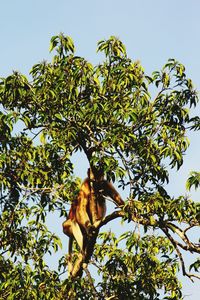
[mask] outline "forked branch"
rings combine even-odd
[[[128,216],[132,221],[140,224],[144,226],[153,226],[154,228],[161,229],[173,245],[176,252],[179,258],[182,270],[183,275],[188,277],[192,280],[192,278],[196,278],[200,279],[200,276],[195,274],[191,274],[187,272],[182,254],[179,248],[191,252],[200,253],[200,249],[199,245],[196,245],[190,241],[186,234],[189,229],[183,230],[176,225],[170,222],[160,222],[155,220],[155,223],[152,225],[149,219],[135,215]],[[84,268],[84,264],[87,265],[90,260],[93,253],[94,248],[98,234],[100,228],[107,224],[111,221],[118,218],[126,218],[126,213],[122,210],[118,210],[105,217],[101,222],[93,235],[88,238],[88,243],[86,248],[85,253],[80,253],[76,261],[71,275],[74,278],[81,275]],[[175,234],[177,234],[179,238],[184,242],[182,243],[174,239],[174,238],[170,233],[171,230]],[[195,226],[191,226],[191,228],[193,227]]]

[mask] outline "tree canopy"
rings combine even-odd
[[[1,211],[0,222],[1,226],[0,239],[1,250],[0,263],[0,299],[162,299],[182,299],[181,284],[177,278],[179,270],[190,279],[199,278],[200,259],[195,259],[200,252],[199,240],[192,240],[190,232],[199,229],[200,221],[200,203],[196,203],[188,196],[172,197],[167,190],[170,168],[180,169],[189,143],[187,136],[189,130],[199,130],[200,126],[199,117],[190,114],[190,108],[195,108],[198,101],[197,93],[190,79],[186,76],[185,67],[174,59],[169,59],[162,69],[148,76],[139,62],[128,58],[124,44],[115,37],[99,41],[97,50],[105,55],[104,61],[95,66],[82,57],[76,56],[74,44],[70,37],[61,34],[51,38],[50,49],[54,54],[51,62],[44,61],[33,66],[28,77],[16,71],[6,78],[0,80],[0,196]],[[59,212],[61,218],[67,215],[68,205],[77,195],[81,181],[75,176],[71,159],[76,152],[82,152],[91,167],[101,167],[109,180],[113,181],[128,192],[125,207],[107,216],[101,225],[101,231],[95,246],[94,252],[82,278],[71,279],[67,274],[67,255],[60,258],[58,270],[50,268],[45,258],[46,253],[52,254],[62,246],[61,240],[47,228],[46,219],[49,213]],[[121,218],[125,223],[132,222],[133,230],[125,232],[119,237],[113,232],[103,232],[103,225],[116,218]],[[193,170],[187,182],[187,188],[198,187],[200,182],[200,173]],[[195,254],[190,266],[185,265],[184,252]]]

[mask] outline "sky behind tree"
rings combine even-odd
[[[73,1],[63,0],[16,0],[1,1],[0,24],[1,47],[0,64],[0,77],[8,76],[15,69],[28,76],[31,66],[43,60],[50,60],[51,56],[48,52],[50,38],[61,32],[71,36],[75,43],[77,55],[83,56],[94,64],[102,60],[102,56],[96,53],[97,44],[99,40],[108,38],[112,35],[117,36],[126,46],[128,55],[133,59],[140,60],[146,72],[150,75],[152,71],[161,69],[166,62],[168,58],[175,58],[185,65],[187,75],[191,77],[197,89],[200,90],[200,7],[200,0],[170,0],[166,1],[156,0],[103,0],[99,1],[93,0],[77,0]],[[190,134],[191,145],[181,172],[177,174],[173,171],[173,180],[169,187],[170,192],[176,196],[185,193],[185,182],[190,170],[199,171],[199,150],[200,144],[199,133]],[[194,285],[188,280],[184,280],[184,295],[187,295],[186,299],[197,300],[200,296],[200,282],[196,281]],[[84,177],[86,166],[82,160],[77,162],[81,167],[81,172],[76,164],[75,169],[80,177]],[[193,198],[199,201],[199,192],[193,194]],[[200,109],[198,105],[198,114]]]

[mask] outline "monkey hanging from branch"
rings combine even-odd
[[[73,278],[82,274],[82,267],[83,263],[87,263],[92,255],[97,236],[99,231],[99,227],[106,214],[106,197],[110,197],[118,207],[124,206],[124,202],[121,197],[112,184],[108,181],[104,179],[104,175],[103,171],[93,168],[94,169],[89,168],[88,171],[88,176],[83,182],[80,189],[79,193],[77,197],[72,203],[69,214],[67,220],[63,222],[63,231],[69,238],[69,254],[68,269],[69,273]],[[80,249],[79,256],[73,266],[72,261],[72,248],[74,239],[75,239]]]

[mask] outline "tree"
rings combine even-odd
[[[1,80],[0,87],[1,110],[0,115],[0,140],[1,228],[0,299],[161,299],[161,289],[166,299],[182,299],[181,285],[177,278],[177,272],[181,269],[183,274],[191,279],[195,277],[200,278],[198,274],[200,263],[198,259],[190,264],[189,270],[185,264],[183,252],[200,253],[199,241],[190,240],[190,232],[200,225],[200,204],[185,196],[174,198],[167,193],[167,184],[169,180],[169,168],[181,168],[184,156],[189,144],[187,134],[188,130],[199,130],[198,117],[191,117],[189,108],[196,106],[198,99],[191,80],[186,77],[184,65],[170,58],[161,71],[147,76],[139,62],[128,58],[125,48],[121,41],[113,36],[98,43],[98,51],[103,52],[106,60],[95,67],[83,58],[76,56],[73,42],[70,37],[61,34],[51,38],[50,51],[56,51],[51,62],[44,62],[34,65],[30,73],[30,79],[17,72]],[[121,211],[115,211],[102,222],[101,227],[116,218],[120,218],[125,222],[132,222],[135,227],[133,231],[124,232],[119,238],[114,233],[101,231],[89,264],[85,269],[84,276],[75,280],[67,279],[66,266],[67,256],[60,259],[58,270],[51,270],[45,261],[45,255],[57,251],[61,245],[60,239],[49,231],[45,223],[48,213],[58,211],[61,216],[66,216],[66,204],[74,199],[79,189],[79,179],[74,176],[71,158],[76,151],[83,152],[91,167],[100,165],[109,179],[116,182],[130,193],[125,206]],[[187,187],[199,186],[199,172],[193,172],[188,180]],[[90,273],[91,264],[100,277],[94,281]],[[149,93],[150,88],[154,96]]]

